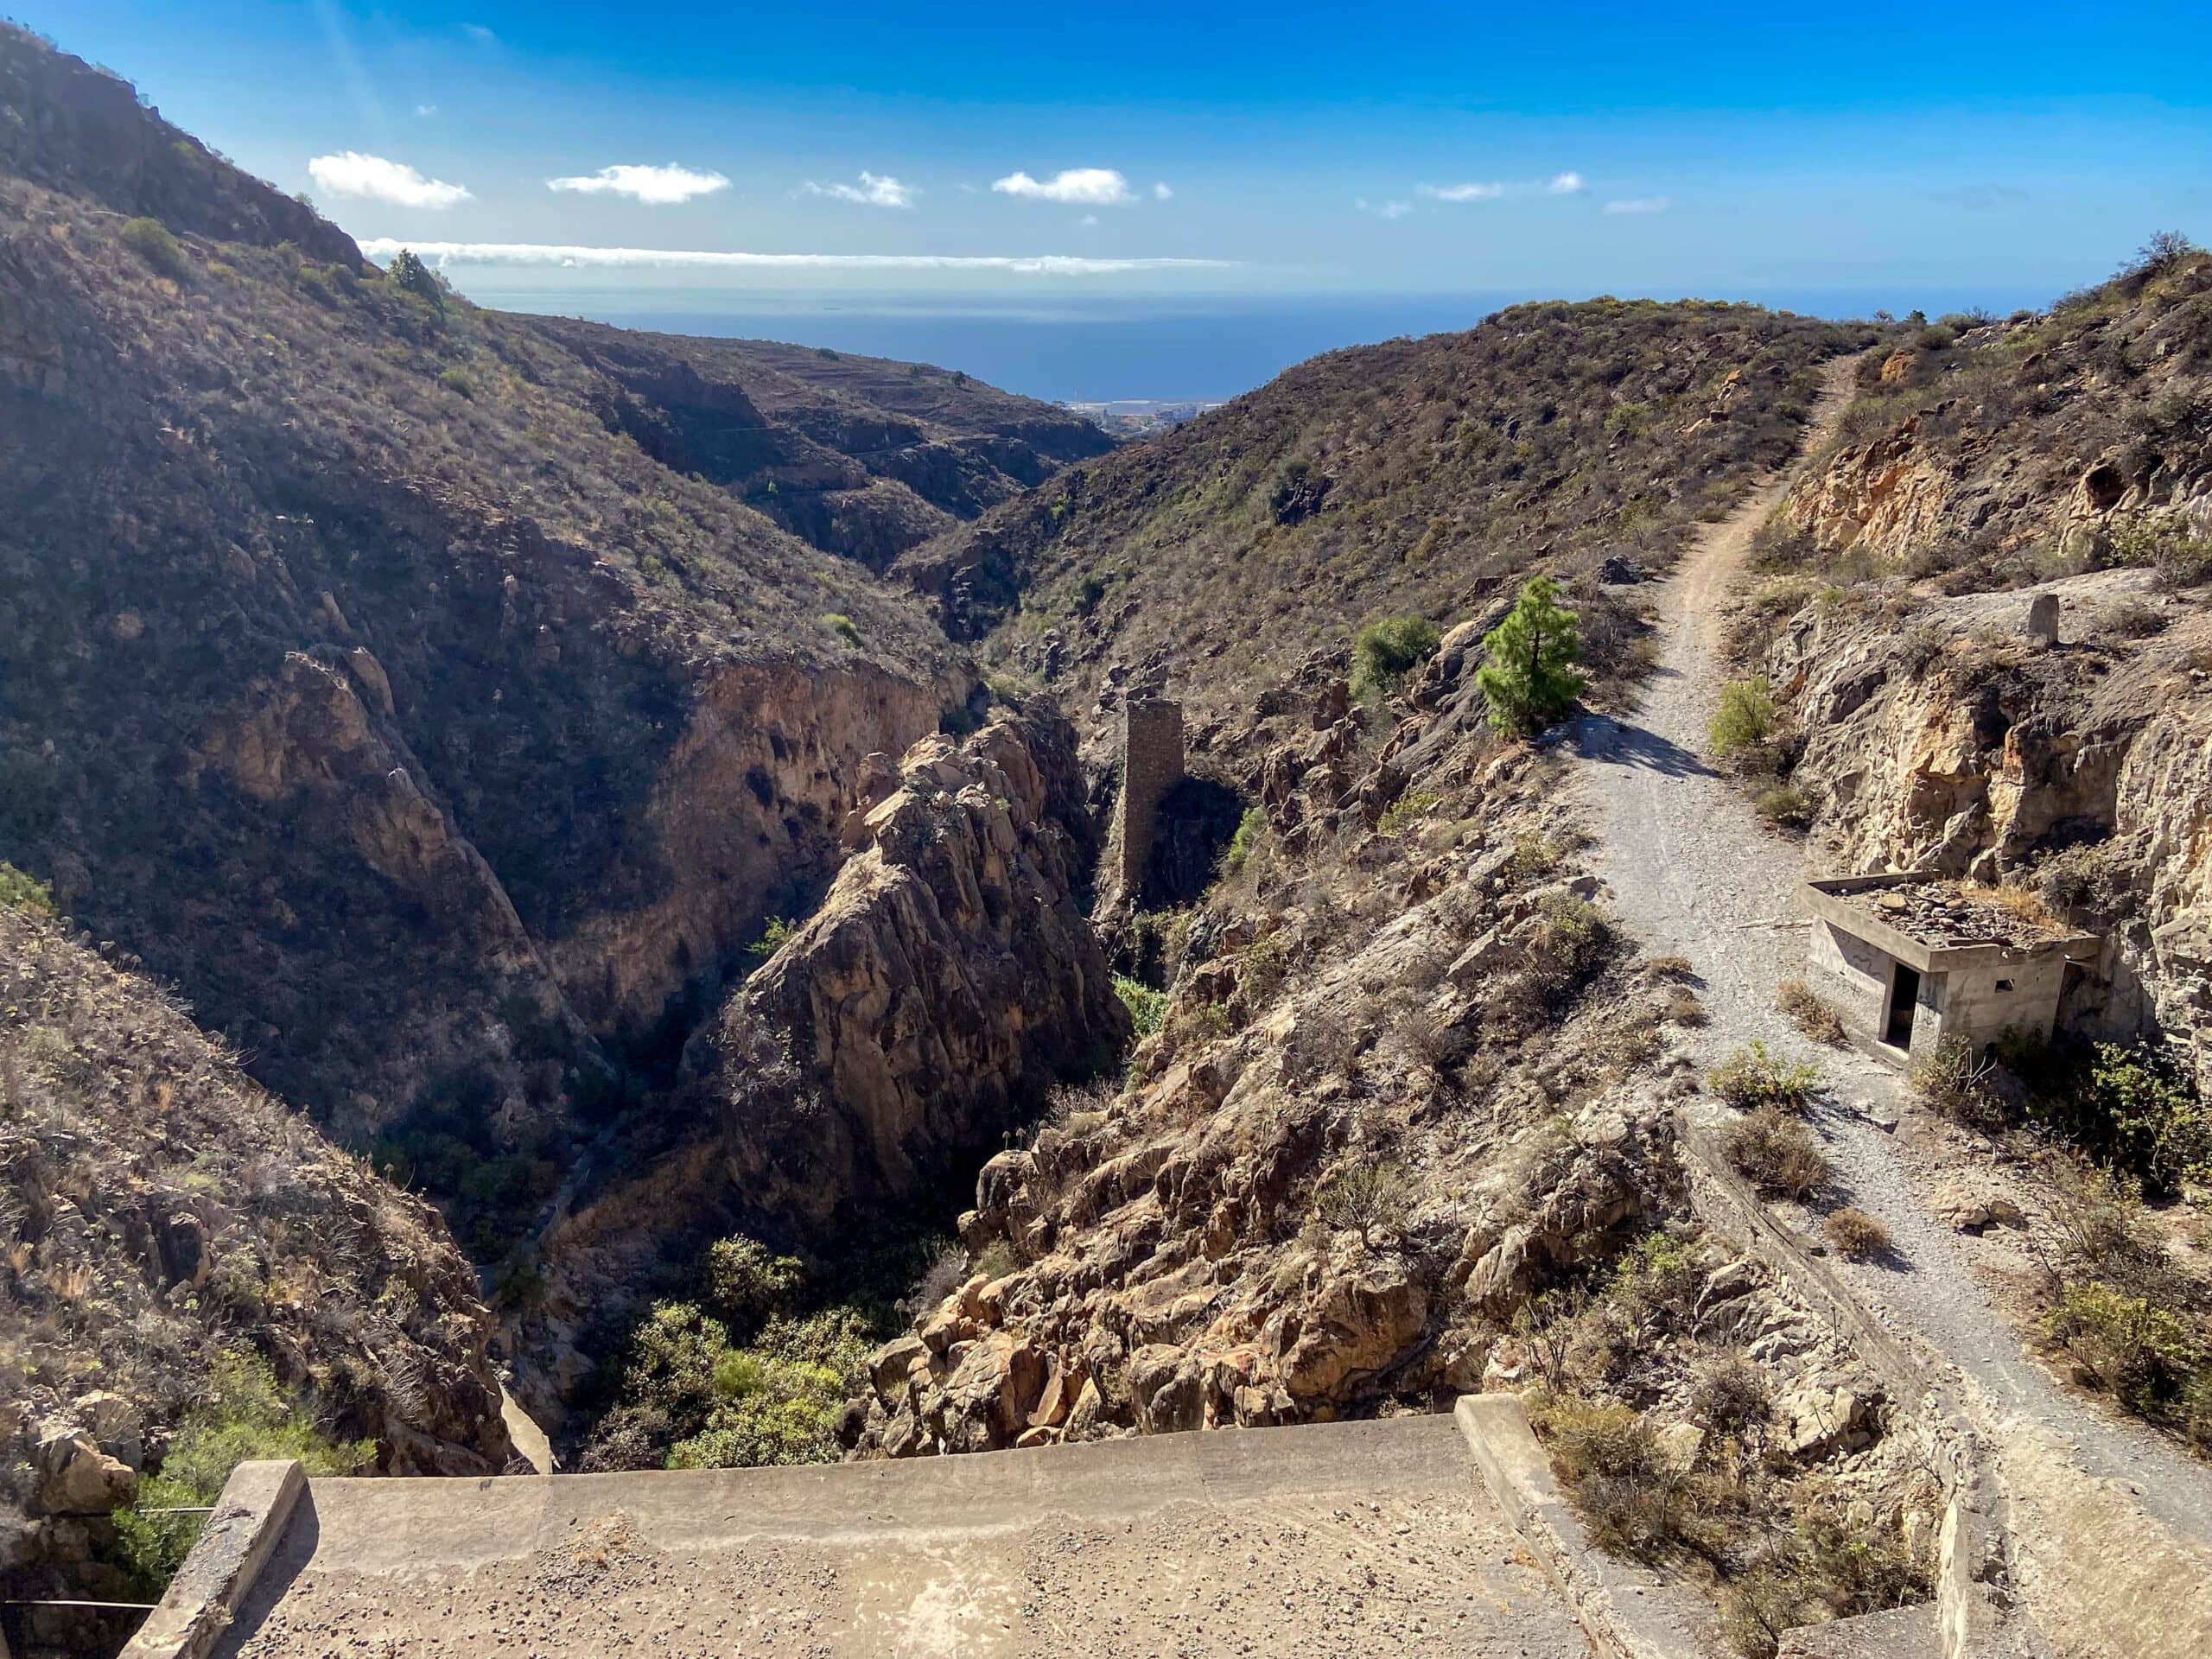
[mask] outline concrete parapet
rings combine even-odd
[[[257,1460],[240,1464],[230,1475],[200,1536],[160,1602],[122,1653],[121,1659],[205,1659],[230,1624],[283,1535],[308,1485],[300,1464],[291,1460]]]
[[[1675,1126],[1694,1207],[1704,1223],[1737,1240],[1784,1281],[1798,1297],[1851,1338],[1859,1357],[1876,1372],[1895,1401],[1919,1402],[1945,1495],[1936,1580],[1936,1626],[1942,1659],[2047,1659],[2051,1649],[2019,1604],[2011,1586],[2005,1499],[1990,1474],[1990,1454],[1949,1386],[1878,1323],[1832,1268],[1808,1255],[1728,1161],[1712,1132],[1678,1109]]]
[[[1572,1605],[1597,1651],[1606,1659],[1696,1659],[1707,1651],[1696,1635],[1704,1609],[1694,1592],[1650,1571],[1606,1554],[1592,1545],[1558,1486],[1548,1458],[1532,1432],[1519,1395],[1507,1393],[1463,1395],[1453,1412],[1491,1497]]]

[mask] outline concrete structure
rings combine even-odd
[[[1125,706],[1125,736],[1122,785],[1113,833],[1121,890],[1133,904],[1142,894],[1154,839],[1158,807],[1165,794],[1185,777],[1184,725],[1180,703],[1166,698],[1132,696]]]
[[[1836,1007],[1850,1036],[1873,1053],[1899,1062],[1925,1058],[1946,1036],[1963,1036],[1977,1051],[2011,1030],[2044,1039],[2052,1033],[2069,976],[2097,957],[2099,941],[2027,917],[1945,879],[1922,872],[1813,881],[1806,886],[1804,900],[1812,921],[1807,979],[1815,991]]]
[[[214,1652],[231,1659],[324,1656],[659,1655],[688,1659],[910,1659],[1172,1654],[1205,1659],[1266,1654],[1275,1659],[1587,1659],[1592,1646],[1567,1599],[1550,1582],[1488,1493],[1452,1419],[1430,1414],[1376,1421],[1138,1437],[1024,1451],[808,1467],[489,1478],[313,1479]]]

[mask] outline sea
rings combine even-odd
[[[660,332],[783,341],[954,368],[1007,390],[1055,402],[1217,402],[1236,397],[1313,355],[1343,346],[1471,327],[1503,306],[1545,296],[1498,292],[1415,295],[1276,297],[1075,296],[1042,299],[916,297],[698,289],[544,288],[462,281],[470,299],[500,308],[577,316]],[[1839,318],[1923,310],[1929,316],[1981,308],[1999,314],[2049,298],[1946,290],[1891,293],[1824,290],[1732,296],[1804,314]]]

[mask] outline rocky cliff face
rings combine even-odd
[[[334,1434],[374,1440],[377,1469],[394,1474],[497,1475],[511,1452],[487,1347],[493,1328],[470,1268],[431,1207],[378,1179],[261,1090],[153,983],[100,957],[54,921],[0,902],[0,1595],[102,1597],[125,1592],[107,1551],[111,1508],[128,1500],[182,1414],[203,1392],[213,1357],[241,1344],[257,1351]]]
[[[688,1047],[676,1109],[613,1148],[542,1241],[548,1295],[521,1331],[543,1398],[580,1373],[587,1317],[648,1283],[647,1265],[739,1227],[833,1254],[893,1236],[892,1217],[929,1214],[946,1181],[962,1179],[1007,1131],[1028,1121],[1054,1084],[1111,1061],[1127,1040],[1129,1021],[1077,902],[1093,842],[1068,727],[1055,715],[998,711],[969,739],[925,738],[897,765],[873,756],[870,790],[842,826],[850,852],[819,907],[732,995]]]
[[[2061,911],[2109,939],[2094,982],[2078,991],[2071,1017],[2091,1031],[2162,1030],[2194,1052],[2199,1077],[2212,1083],[2212,877],[2206,738],[2212,730],[2212,618],[2202,587],[2212,568],[2212,264],[2201,255],[2132,273],[2044,315],[1930,332],[1867,360],[1841,443],[1795,488],[1770,532],[1753,638],[1801,735],[1795,779],[1820,810],[1815,834],[1827,861],[1844,871],[1925,866],[1978,880],[2035,886]]]
[[[1013,1265],[963,1287],[875,1358],[866,1445],[891,1456],[966,1450],[1113,1433],[1319,1421],[1478,1385],[1501,1319],[1555,1272],[1606,1255],[1665,1211],[1667,1126],[1655,1092],[1636,1090],[1664,991],[1627,975],[1542,809],[1547,763],[1490,737],[1464,652],[1415,688],[1395,733],[1379,744],[1347,715],[1343,683],[1321,669],[1270,694],[1261,746],[1270,839],[1189,921],[1161,1033],[1140,1047],[1119,1099],[1076,1099],[1030,1142],[987,1165],[963,1234],[973,1255]]]

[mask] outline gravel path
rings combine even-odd
[[[1778,504],[1790,480],[1779,474],[1700,537],[1657,593],[1661,663],[1633,716],[1585,715],[1567,736],[1580,760],[1576,784],[1599,840],[1594,860],[1629,930],[1652,952],[1685,955],[1699,974],[1711,1022],[1695,1035],[1698,1058],[1707,1065],[1750,1039],[1818,1065],[1834,1085],[1834,1103],[1815,1116],[1838,1172],[1840,1198],[1880,1217],[1897,1246],[1891,1263],[1843,1268],[1887,1325],[1932,1348],[1968,1381],[2000,1457],[2056,1446],[2082,1474],[2123,1482],[2148,1513],[2197,1543],[2212,1542],[2212,1470],[2139,1425],[2114,1417],[2063,1388],[2030,1353],[1962,1260],[1950,1230],[1930,1213],[1890,1136],[1865,1114],[1872,1107],[1893,1114],[1899,1078],[1871,1058],[1810,1045],[1773,1005],[1777,982],[1802,974],[1808,935],[1796,891],[1806,873],[1802,848],[1765,830],[1743,791],[1699,758],[1716,698],[1729,673],[1723,640],[1724,606],[1758,525]],[[1803,447],[1810,454],[1826,442],[1848,400],[1853,359],[1832,365]]]

